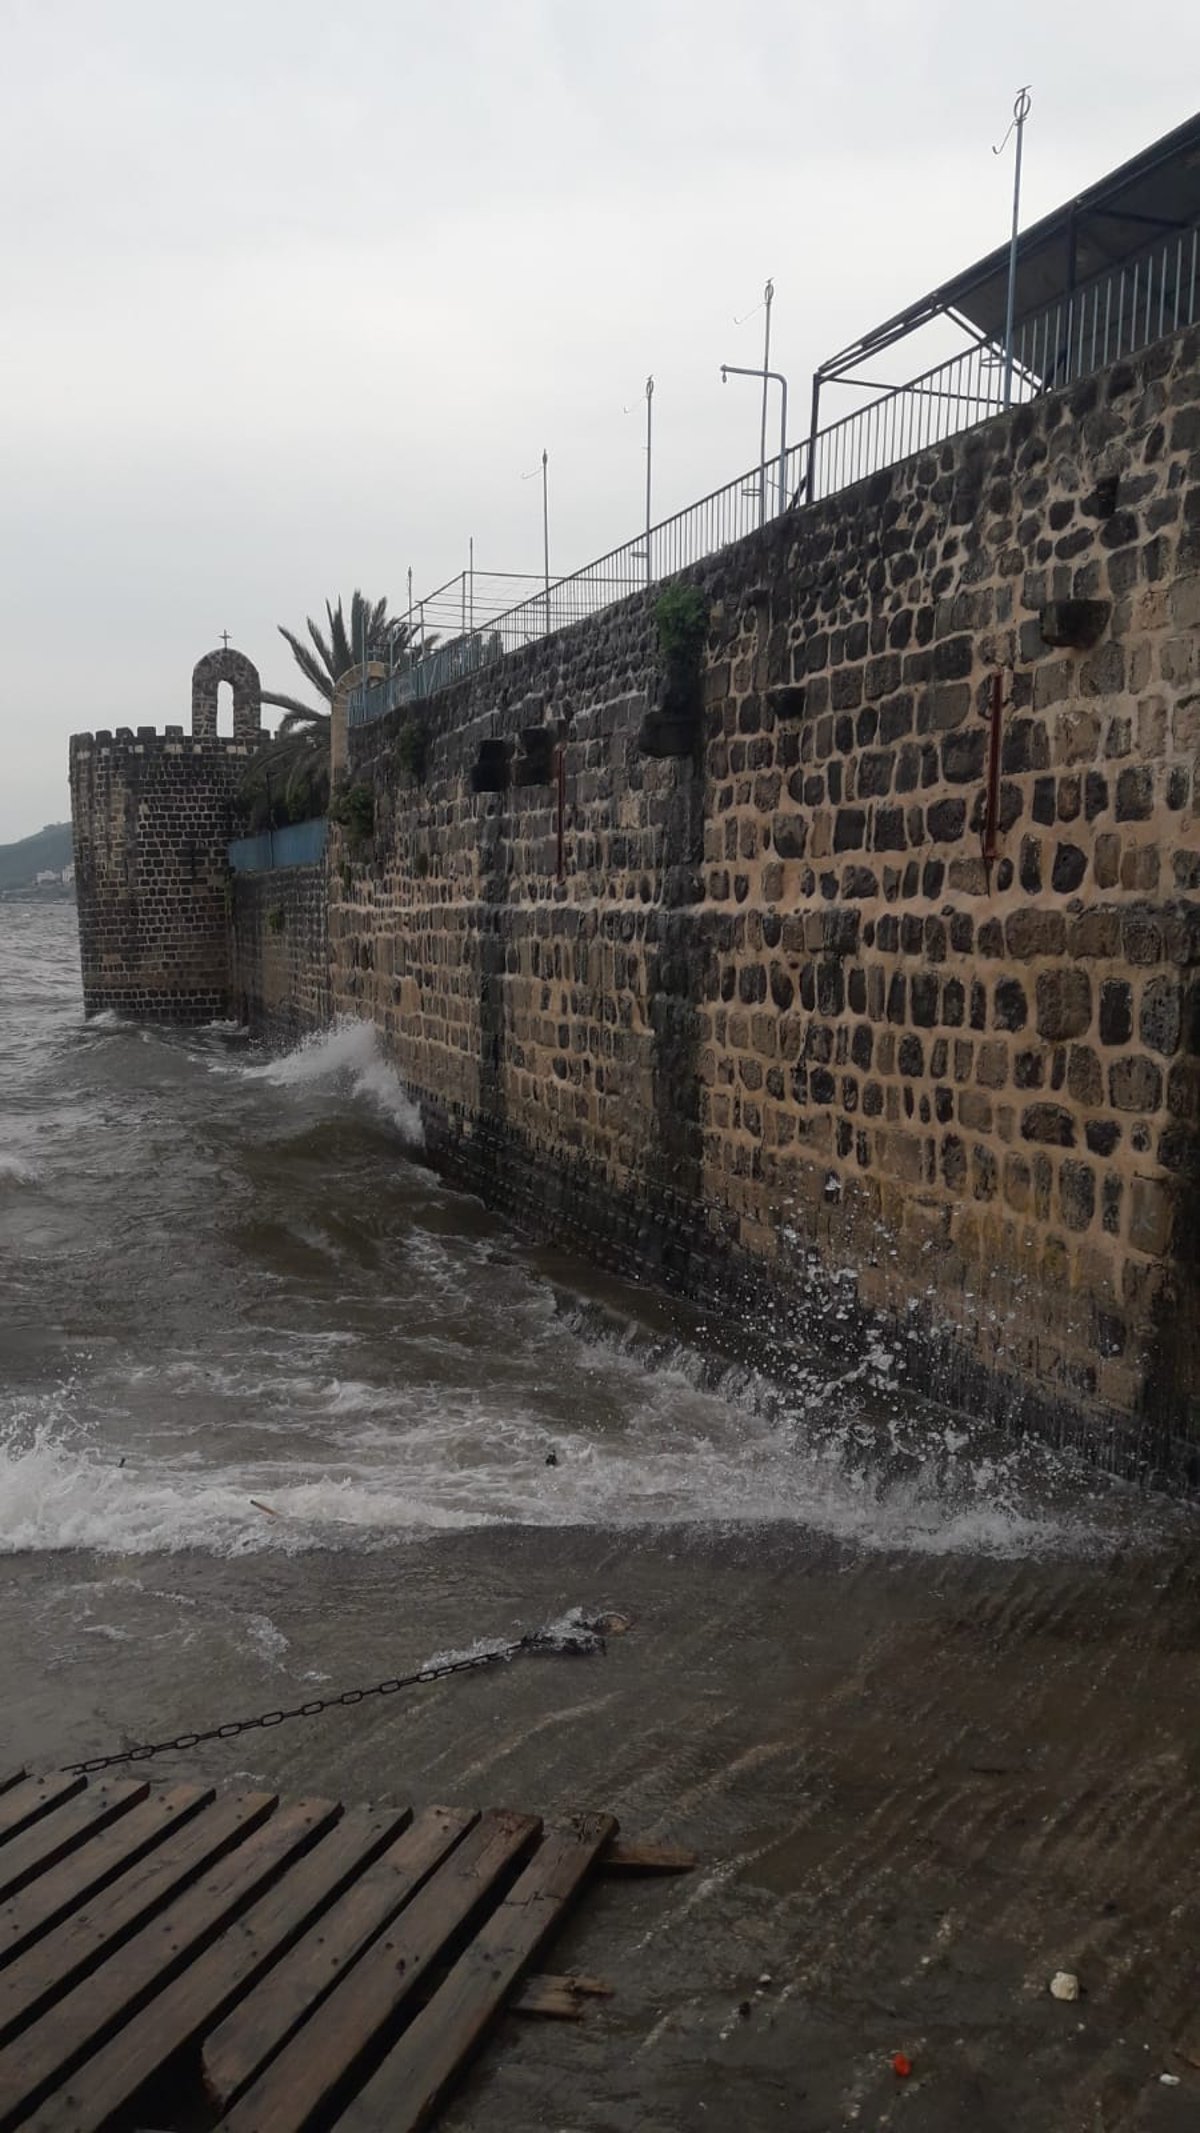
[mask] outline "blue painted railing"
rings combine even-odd
[[[260,871],[321,863],[325,850],[328,824],[326,818],[316,818],[232,841],[228,847],[228,863],[232,870],[241,872]]]

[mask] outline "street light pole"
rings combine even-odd
[[[1012,225],[1008,277],[1004,346],[1004,408],[1011,407],[1014,360],[1013,348],[1016,282],[1018,255],[1023,137],[1023,129],[1031,107],[1029,84],[1019,91],[1013,107],[1013,117],[1008,130],[999,146],[993,148],[993,154],[1000,155],[1014,130],[1016,138]]]
[[[777,371],[722,364],[721,369],[722,382],[727,382],[728,375],[732,374],[763,378],[764,399],[769,381],[775,381],[781,388],[781,414],[778,479],[780,500],[779,509],[783,511],[786,499],[787,413],[787,398],[788,390],[786,378]],[[763,458],[760,469],[760,524],[765,523],[765,429],[763,439]]]
[[[549,550],[548,509],[548,450],[544,448],[542,457],[544,564],[545,608],[546,620],[545,624],[546,634],[550,634],[550,573]]]
[[[654,380],[651,374],[647,379],[645,388],[646,408],[646,474],[645,541],[646,583],[651,583],[652,468],[652,411],[654,387]]]
[[[765,524],[766,514],[766,445],[768,398],[768,380],[770,376],[770,348],[771,314],[774,292],[773,281],[768,277],[764,291],[765,322],[763,363],[762,368],[763,386],[761,416],[759,474],[760,506],[760,525]]]
[[[543,541],[545,632],[549,635],[551,618],[548,502],[548,450],[544,448],[541,461],[541,470],[543,501]],[[521,476],[522,481],[534,479],[537,473],[537,468]]]

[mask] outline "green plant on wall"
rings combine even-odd
[[[690,754],[698,743],[703,709],[703,656],[708,624],[708,598],[694,585],[678,580],[664,588],[653,609],[661,662],[659,682],[639,731],[639,745],[644,753],[657,756]]]
[[[697,586],[677,581],[667,587],[656,602],[654,613],[660,651],[669,664],[698,668],[708,625],[708,601]]]
[[[415,782],[420,783],[424,777],[428,758],[429,738],[427,727],[423,720],[411,715],[400,729],[396,742],[396,756],[401,771]]]
[[[346,831],[351,853],[357,855],[374,834],[375,806],[373,789],[369,784],[360,781],[341,785],[335,793],[329,808],[329,817]]]
[[[268,928],[272,934],[277,935],[284,931],[285,921],[285,913],[283,905],[277,903],[268,908],[266,919]]]

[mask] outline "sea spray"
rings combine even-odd
[[[290,1089],[327,1086],[347,1088],[354,1097],[370,1105],[399,1131],[407,1146],[422,1146],[423,1132],[419,1108],[406,1093],[396,1073],[383,1055],[374,1025],[368,1021],[342,1017],[329,1031],[312,1034],[286,1055],[243,1069],[247,1076]]]

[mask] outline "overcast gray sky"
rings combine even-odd
[[[1029,221],[1190,114],[1200,73],[1200,11],[1180,0],[1090,0],[1086,8],[1029,0],[984,9],[956,0],[300,0],[0,0],[0,598],[3,602],[1,841],[67,815],[66,736],[96,726],[187,721],[191,664],[226,628],[276,688],[298,679],[276,630],[359,585],[403,608],[410,563],[419,593],[463,567],[471,534],[481,568],[535,571],[541,564],[540,488],[521,479],[550,450],[552,568],[568,571],[637,531],[643,510],[642,386],[655,373],[655,517],[732,478],[758,457],[755,387],[719,384],[718,363],[760,361],[761,314],[735,327],[775,278],[774,358],[791,378],[801,427],[809,372],[825,355],[1007,236],[1012,162],[992,158],[1020,83],[1034,83],[1025,164]]]

